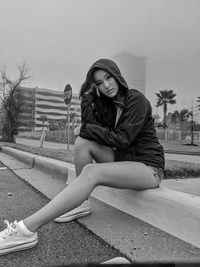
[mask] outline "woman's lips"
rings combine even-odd
[[[109,94],[113,93],[114,91],[114,89],[110,89],[106,92]]]

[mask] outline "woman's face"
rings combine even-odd
[[[103,70],[98,70],[94,72],[94,81],[98,88],[101,93],[110,98],[112,98],[116,96],[119,90],[119,86],[115,78],[109,73]]]

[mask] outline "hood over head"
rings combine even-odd
[[[80,96],[81,96],[88,90],[89,90],[94,82],[93,78],[93,74],[95,70],[101,69],[109,73],[115,78],[118,83],[120,88],[119,92],[120,96],[122,93],[123,95],[126,94],[127,90],[129,89],[127,84],[124,78],[121,73],[119,68],[115,62],[109,59],[99,59],[91,66],[86,76],[86,79],[84,83],[81,88],[80,92]]]

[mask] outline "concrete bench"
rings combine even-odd
[[[92,193],[92,197],[93,197],[116,208],[156,227],[170,234],[195,246],[200,248],[200,198],[190,194],[168,189],[161,185],[161,187],[157,189],[144,190],[140,191],[132,190],[116,189],[103,186],[98,186]],[[31,167],[37,168],[51,175],[55,175],[55,178],[60,179],[67,184],[71,183],[75,178],[75,169],[73,164],[60,161],[35,155],[15,149],[6,147],[2,147],[2,151],[20,160],[25,163],[29,163]]]

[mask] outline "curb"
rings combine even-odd
[[[38,156],[31,153],[15,149],[10,147],[6,147],[2,146],[2,152],[7,154],[11,156],[12,157],[16,158],[20,161],[24,163],[30,167],[32,168],[34,164],[34,159]]]
[[[36,156],[34,159],[33,168],[35,168],[45,173],[57,178],[64,180],[64,182],[66,182],[68,178],[68,164],[55,159],[43,157],[41,156]]]
[[[64,181],[66,183],[68,176],[68,170],[70,166],[70,164],[55,159],[44,157],[39,155],[35,155],[31,153],[19,150],[14,148],[2,146],[2,152],[9,155],[14,158],[15,158],[20,161],[27,165],[31,168],[35,168],[45,173],[60,179]]]

